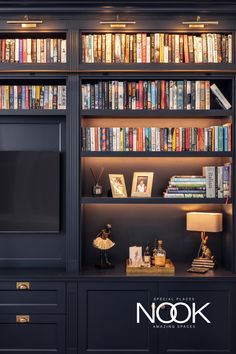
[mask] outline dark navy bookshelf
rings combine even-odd
[[[101,151],[89,151],[87,152],[83,151],[80,153],[82,158],[83,157],[121,157],[119,158],[126,157],[180,157],[178,158],[187,157],[228,157],[228,158],[232,157],[232,152],[218,152],[212,151],[207,152],[203,151],[195,151],[197,152],[189,151],[162,151],[158,152],[152,151]]]
[[[232,110],[215,109],[207,110],[132,110],[128,109],[122,110],[99,110],[93,109],[95,110],[82,110],[80,115],[84,118],[96,117],[109,118],[113,117],[120,118],[124,117],[131,118],[175,118],[173,117],[180,118],[187,118],[194,117],[198,118],[215,117],[228,117],[232,116],[233,112]]]
[[[235,204],[235,103],[236,63],[235,59],[236,1],[157,0],[109,0],[101,1],[69,0],[47,1],[29,0],[25,1],[3,0],[0,4],[1,15],[0,38],[16,38],[21,35],[25,38],[38,38],[42,35],[67,39],[67,63],[34,64],[0,63],[1,84],[15,85],[32,83],[55,84],[67,84],[67,110],[0,110],[0,123],[8,134],[0,136],[0,150],[60,150],[60,232],[56,234],[1,234],[0,261],[0,352],[16,352],[72,354],[83,354],[95,352],[111,354],[147,353],[152,354],[182,353],[189,354],[194,352],[236,354],[236,323],[234,314],[236,310],[236,253],[235,230],[236,221]],[[117,32],[108,26],[100,25],[100,21],[115,20],[117,14],[123,19],[137,21],[118,32],[149,32],[198,33],[205,32],[233,33],[233,63],[179,64],[86,64],[81,62],[81,33]],[[188,119],[199,121],[205,119],[219,125],[231,122],[233,135],[231,152],[91,152],[81,151],[81,126],[99,126],[99,118],[110,125],[112,120],[123,119],[123,124],[142,120],[148,119],[183,120],[185,127]],[[81,110],[81,82],[109,80],[142,80],[162,79],[207,80],[219,82],[221,90],[229,99],[233,109],[225,110],[213,103],[211,110]],[[135,304],[140,301],[148,308],[155,296],[170,298],[177,294],[181,298],[195,296],[198,303],[210,302],[209,311],[210,325],[204,326],[200,324],[193,330],[170,329],[158,330],[152,329],[147,322],[136,325]],[[233,182],[232,198],[184,198],[163,198],[162,193],[175,169],[182,174],[200,172],[202,165],[221,165],[232,160]],[[186,272],[199,248],[200,234],[186,230],[185,215],[187,211],[223,212],[224,222],[222,234],[209,234],[209,244],[217,260],[217,268],[204,274],[196,274]],[[176,271],[175,276],[128,276],[125,271],[125,264],[130,246],[135,245],[145,246],[148,241],[151,247],[157,237],[163,239],[168,257],[175,263]],[[109,188],[108,173],[123,173],[130,193],[133,171],[155,171],[155,187],[151,198],[129,198],[93,197],[90,193],[93,182],[90,167],[97,173],[104,165],[105,173],[102,182],[105,196]],[[112,239],[116,244],[109,254],[114,265],[114,269],[100,271],[94,267],[99,258],[99,252],[92,246],[92,240],[107,223],[112,223]],[[191,30],[181,22],[193,20],[200,14],[203,20],[218,20],[219,24]],[[9,19],[22,20],[25,14],[31,19],[43,19],[36,29],[22,29],[19,24],[6,24]],[[16,322],[18,315],[30,316],[27,324]],[[25,283],[22,289],[18,288],[18,283]]]
[[[155,197],[145,198],[131,197],[123,198],[101,197],[82,197],[81,201],[83,205],[84,204],[215,204],[224,205],[231,204],[231,198],[227,199],[228,198],[171,198]]]

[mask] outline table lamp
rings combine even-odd
[[[208,237],[205,232],[222,232],[222,213],[196,212],[190,212],[186,214],[186,229],[189,231],[197,231],[201,232],[201,242],[197,256],[192,263],[192,267],[200,267],[204,268],[213,269],[215,265],[215,261],[211,251],[207,244]]]

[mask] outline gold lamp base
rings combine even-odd
[[[210,249],[207,245],[208,236],[207,236],[205,232],[201,232],[201,242],[198,253],[198,256],[195,258],[194,259],[192,263],[192,267],[198,267],[210,269],[214,269],[215,265],[215,260]]]

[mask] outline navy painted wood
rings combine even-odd
[[[61,233],[57,235],[1,235],[0,266],[27,267],[27,269],[0,270],[0,353],[52,353],[82,354],[87,352],[114,353],[156,353],[179,352],[208,354],[219,350],[223,353],[235,354],[235,338],[230,334],[236,330],[235,319],[235,276],[224,269],[204,276],[186,274],[185,270],[194,255],[199,243],[199,235],[190,236],[185,230],[184,217],[186,210],[223,211],[225,223],[223,235],[209,239],[219,261],[229,269],[236,271],[236,244],[233,240],[232,214],[235,225],[235,206],[225,205],[225,201],[214,200],[209,204],[192,204],[187,201],[183,206],[176,201],[162,205],[164,199],[158,199],[159,205],[144,205],[143,201],[137,200],[138,205],[118,205],[116,201],[111,205],[90,198],[78,199],[90,195],[91,180],[88,167],[105,165],[108,171],[112,167],[118,173],[125,165],[125,159],[110,159],[111,166],[106,162],[112,157],[109,153],[104,161],[94,154],[84,154],[80,162],[80,119],[113,118],[155,118],[165,118],[172,117],[185,119],[192,115],[197,119],[209,117],[224,122],[234,119],[234,110],[213,110],[209,112],[88,112],[80,111],[80,79],[133,78],[173,77],[222,79],[228,78],[228,91],[235,102],[234,86],[235,64],[193,65],[95,65],[82,64],[79,37],[83,31],[105,31],[110,29],[99,24],[100,20],[113,19],[118,12],[122,18],[135,18],[138,24],[129,26],[129,31],[188,31],[181,21],[195,18],[201,12],[203,18],[219,19],[219,26],[209,26],[208,31],[235,30],[235,20],[236,6],[235,1],[220,2],[210,1],[101,1],[29,0],[23,1],[10,0],[0,1],[1,17],[1,35],[5,32],[19,34],[21,30],[18,25],[8,26],[5,19],[20,18],[26,15],[43,18],[43,24],[30,34],[36,37],[41,31],[46,37],[47,31],[67,37],[69,58],[67,64],[40,65],[32,64],[0,64],[0,74],[1,84],[7,82],[41,82],[48,83],[67,82],[68,96],[68,109],[64,111],[0,111],[0,149],[57,150],[62,151],[62,199],[61,216],[62,224]],[[198,294],[201,302],[210,299],[216,311],[208,313],[214,320],[214,326],[204,331],[200,328],[192,332],[175,333],[150,331],[146,322],[138,328],[135,326],[134,305],[138,299],[147,304],[152,297],[158,294],[157,280],[153,278],[127,277],[124,272],[124,262],[128,252],[128,245],[151,242],[158,236],[163,238],[172,259],[187,262],[177,272],[176,277],[158,279],[160,295]],[[108,219],[114,224],[114,239],[117,245],[112,254],[117,265],[121,263],[123,268],[101,273],[92,269],[97,254],[91,245],[92,238]],[[164,163],[157,158],[148,165],[154,165],[159,174],[155,191],[162,191],[169,177],[176,168],[173,164],[175,155]],[[13,280],[32,280],[32,290],[22,293],[15,290]],[[191,156],[187,155],[184,160],[178,159],[179,170],[192,172],[199,169],[200,163],[184,165]],[[231,158],[231,154],[208,155],[204,161],[222,163]],[[15,324],[15,314],[29,314],[32,321],[28,324]],[[140,163],[131,159],[131,166],[126,171],[129,191],[131,184],[131,175],[134,169],[140,167]],[[89,266],[81,274],[79,264]],[[83,212],[83,220],[79,220],[81,201]],[[107,192],[109,184],[107,178],[104,184]],[[34,265],[41,268],[31,270]],[[184,250],[179,250],[182,243]],[[233,135],[235,141],[235,127]]]
[[[187,118],[194,117],[198,118],[215,117],[228,117],[232,116],[232,110],[212,109],[214,110],[198,110],[194,111],[194,110],[190,111],[186,110],[161,110],[157,111],[153,110],[154,111],[142,110],[82,110],[80,115],[84,118],[101,118],[99,117],[106,118],[117,118],[115,117],[122,118],[139,118],[143,119],[144,117],[153,118],[172,118],[174,117],[179,118]]]
[[[107,6],[114,11],[122,11],[134,13],[143,13],[144,10],[150,13],[170,13],[170,8],[174,13],[178,13],[182,14],[184,11],[191,14],[200,13],[210,12],[218,14],[235,12],[236,10],[235,2],[232,0],[227,2],[227,6],[225,6],[225,2],[220,1],[216,3],[212,1],[204,1],[202,0],[197,2],[193,1],[169,1],[168,4],[165,0],[157,1],[151,0],[144,3],[143,0],[137,0],[139,1],[131,0],[127,1],[123,0],[101,1],[69,0],[71,1],[62,0],[56,1],[58,2],[44,0],[40,1],[36,0],[30,0],[24,1],[20,4],[15,0],[7,1],[5,0],[0,3],[1,7],[1,11],[7,13],[10,9],[14,13],[18,13],[28,11],[38,13],[52,11],[55,13],[60,13],[65,14],[65,12],[79,13],[84,12],[103,14]]]
[[[60,354],[65,354],[65,319],[64,315],[47,315],[43,314],[35,315],[36,314],[30,315],[27,313],[17,313],[13,314],[0,315],[0,352],[5,354],[9,352],[15,354],[25,352],[23,353],[36,354],[34,353],[43,354],[48,354],[54,352]],[[16,323],[16,315],[29,315],[30,319],[29,323]]]
[[[79,271],[79,236],[80,232],[79,225],[79,207],[80,183],[79,181],[80,177],[79,144],[80,129],[79,124],[79,81],[76,75],[71,75],[68,79],[68,85],[69,93],[67,96],[67,102],[68,110],[66,130],[66,181],[66,223],[67,227],[66,250],[67,258],[66,267],[67,271],[74,272]]]
[[[157,295],[157,288],[155,283],[147,283],[145,284],[136,282],[132,284],[126,283],[104,283],[102,284],[89,282],[91,283],[79,283],[78,301],[79,325],[78,340],[79,346],[78,353],[82,354],[90,352],[94,353],[98,351],[110,354],[115,352],[118,353],[128,353],[132,352],[143,353],[157,353],[157,342],[156,333],[150,330],[148,322],[144,320],[142,324],[136,325],[136,302],[142,302],[146,307],[151,302],[153,297]]]
[[[235,353],[235,334],[233,325],[235,322],[234,316],[235,302],[235,296],[236,286],[226,282],[223,284],[216,283],[212,284],[195,284],[191,282],[185,283],[174,283],[168,282],[164,284],[160,283],[159,292],[160,297],[174,299],[175,302],[182,301],[190,305],[195,301],[197,310],[209,302],[209,304],[202,313],[206,316],[210,323],[208,323],[200,316],[196,316],[196,322],[193,328],[180,328],[181,324],[175,324],[175,328],[160,330],[160,354],[166,354],[170,352],[174,354],[181,353],[191,354],[200,352],[205,354],[210,353]],[[178,306],[178,320],[182,321],[186,318],[187,310],[182,306]],[[163,319],[170,320],[170,307],[166,306],[164,310]]]
[[[83,152],[82,150],[81,155],[83,157],[120,157],[118,158],[127,157],[232,157],[232,153],[230,152],[177,152],[168,152],[164,151],[160,152],[124,152],[115,152],[111,151],[105,152]]]
[[[198,199],[194,198],[186,198],[184,201],[179,198],[164,198],[160,197],[142,198],[120,198],[116,200],[110,197],[102,197],[98,198],[90,197],[83,197],[82,202],[84,204],[226,204],[231,203],[231,199],[221,198],[202,198]]]
[[[72,281],[74,282],[68,282],[67,285],[66,307],[66,314],[67,312],[66,321],[66,339],[67,337],[66,344],[67,347],[66,352],[68,354],[77,354],[78,346],[78,315],[79,317],[78,308],[78,292],[77,288],[78,286],[77,281]]]
[[[58,313],[65,313],[65,284],[56,282],[49,283],[45,282],[30,282],[30,289],[24,290],[18,290],[16,287],[16,282],[0,282],[0,303],[1,313],[13,313],[20,312],[35,313],[45,313],[49,314]]]
[[[234,312],[235,308],[235,295],[236,287],[229,282],[221,283],[216,282],[212,283],[172,282],[171,281],[146,283],[146,287],[140,283],[135,282],[131,284],[117,283],[108,280],[102,282],[84,282],[79,285],[79,353],[103,351],[110,353],[118,352],[129,353],[133,351],[144,352],[144,345],[147,341],[145,328],[147,325],[149,336],[149,343],[150,347],[146,348],[146,352],[162,354],[170,353],[215,353],[219,352],[233,354],[235,350],[234,328],[235,324]],[[206,323],[201,317],[196,316],[196,324],[190,328],[179,328],[174,324],[175,328],[153,328],[152,324],[141,319],[141,325],[135,324],[135,308],[137,300],[147,309],[153,301],[158,304],[165,301],[172,302],[185,302],[191,306],[192,302],[196,302],[196,310],[208,302],[210,303],[203,313],[210,320],[210,324]],[[160,315],[163,320],[168,321],[170,308],[166,305],[161,311]],[[178,321],[186,319],[186,309],[179,305],[178,312]]]

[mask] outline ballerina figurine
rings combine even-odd
[[[101,230],[93,241],[93,246],[98,249],[100,250],[100,263],[95,265],[97,268],[104,269],[109,268],[113,268],[114,266],[108,259],[107,250],[111,249],[115,244],[110,238],[111,234],[111,230],[112,228],[111,224],[107,224],[105,228]]]

